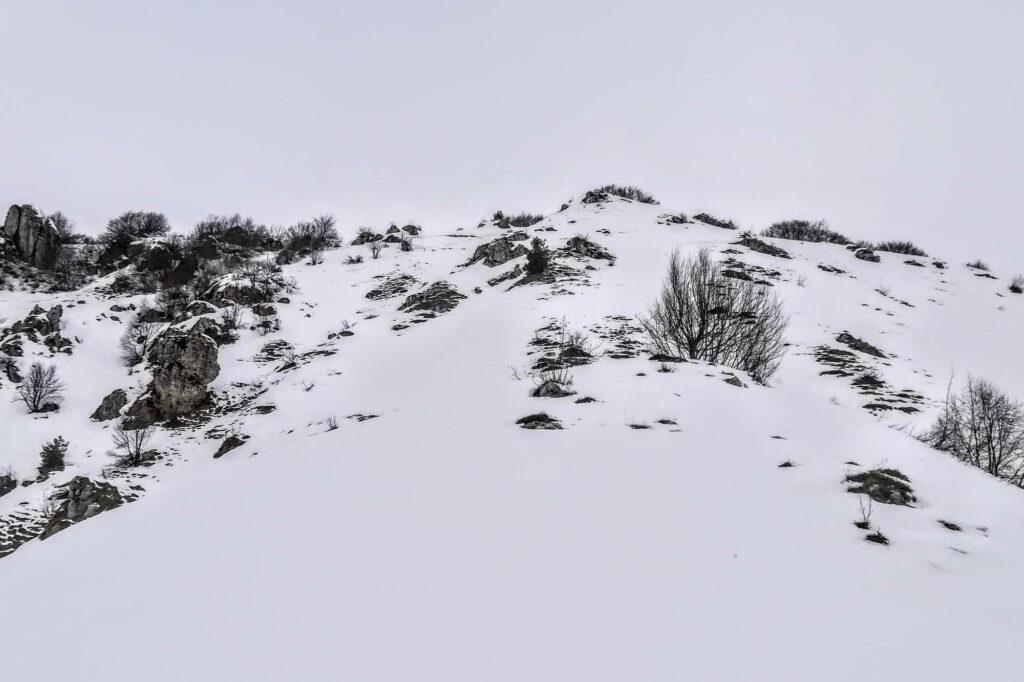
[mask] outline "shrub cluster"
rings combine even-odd
[[[821,220],[813,222],[802,220],[787,220],[774,223],[762,232],[762,236],[781,239],[815,242],[824,242],[845,245],[851,243],[850,239],[845,236],[830,229],[825,221]]]
[[[647,204],[657,205],[659,202],[650,194],[635,186],[621,186],[613,184],[609,184],[592,191],[596,193],[607,193],[622,198]]]
[[[909,241],[903,240],[888,241],[875,244],[873,248],[879,251],[922,257],[928,257],[925,251]]]

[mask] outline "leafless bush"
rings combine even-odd
[[[360,264],[364,262],[363,256],[359,255],[351,256],[351,255],[346,258],[345,263],[349,265]]]
[[[324,253],[322,248],[316,247],[311,247],[309,253],[309,265],[313,266],[322,264],[324,259]]]
[[[746,371],[756,381],[763,383],[775,372],[784,352],[783,334],[788,323],[781,301],[772,291],[757,283],[723,277],[721,266],[712,261],[708,250],[702,249],[695,258],[682,259],[678,251],[673,254],[661,295],[640,322],[649,335],[652,351],[659,354],[702,360]]]
[[[1011,281],[1009,286],[1009,290],[1013,293],[1019,294],[1024,293],[1024,275],[1016,275]]]
[[[888,241],[879,243],[874,246],[875,250],[881,251],[921,257],[927,257],[927,253],[922,249],[918,247],[910,241],[902,240],[898,241]]]
[[[796,240],[812,242],[825,242],[845,245],[851,242],[847,237],[830,229],[825,221],[821,220],[813,222],[802,220],[788,220],[775,223],[763,231],[762,235],[767,237],[791,240]]]
[[[949,453],[958,459],[1020,487],[1024,487],[1024,407],[1011,399],[987,381],[970,376],[964,389],[958,394],[952,392],[952,384],[948,389],[942,412],[934,424],[921,439],[937,449]]]
[[[984,271],[989,271],[989,266],[983,261],[979,259],[972,262],[967,263],[967,267],[968,267]]]
[[[159,323],[150,322],[134,321],[127,328],[121,338],[119,344],[121,361],[127,367],[131,367],[142,362],[161,328]]]
[[[242,325],[244,317],[244,307],[235,302],[231,302],[225,307],[221,309],[220,314],[221,321],[224,327],[228,330],[233,330],[240,329]]]
[[[373,259],[378,259],[385,245],[382,239],[377,241],[369,242],[369,248]]]
[[[338,421],[336,416],[329,416],[326,421],[327,430],[331,431],[335,430],[339,428]]]
[[[56,365],[45,366],[38,362],[34,362],[23,380],[17,387],[17,395],[16,400],[24,403],[30,413],[38,413],[51,406],[58,406],[62,400],[65,386],[58,376]]]
[[[148,458],[146,447],[153,435],[155,428],[150,425],[132,429],[123,418],[115,425],[112,437],[113,443],[117,451],[115,455],[118,466],[131,467],[142,465]]]

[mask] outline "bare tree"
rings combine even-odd
[[[119,343],[121,361],[127,367],[131,367],[143,361],[154,340],[161,329],[162,325],[154,322],[136,321],[129,325]]]
[[[369,243],[369,247],[371,254],[374,259],[378,259],[385,245],[384,244],[383,240],[378,240]]]
[[[140,466],[148,457],[146,447],[153,435],[154,427],[150,425],[132,429],[123,418],[115,425],[112,438],[114,446],[119,451],[115,453],[118,465],[127,467]]]
[[[50,405],[59,405],[62,399],[65,386],[57,374],[57,369],[55,365],[44,366],[38,362],[34,362],[31,366],[23,381],[17,387],[17,395],[16,400],[24,402],[30,413],[36,413],[44,410]]]
[[[937,449],[950,453],[958,459],[1020,487],[1024,487],[1024,406],[1012,400],[989,382],[970,376],[961,393],[952,393],[952,381],[948,389],[942,412],[934,424],[921,439]]]
[[[652,350],[656,353],[706,361],[728,366],[748,372],[755,381],[764,383],[777,369],[784,351],[783,335],[788,323],[780,298],[767,288],[753,282],[725,277],[720,266],[712,260],[708,250],[702,249],[695,258],[682,259],[678,251],[672,255],[667,276],[660,296],[640,322],[649,335]]]

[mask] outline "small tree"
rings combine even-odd
[[[142,362],[145,357],[162,326],[159,323],[136,321],[129,325],[119,343],[121,361],[127,367],[131,367]]]
[[[65,462],[68,446],[68,442],[60,436],[44,444],[40,453],[40,459],[39,474],[45,475],[51,472],[65,469]]]
[[[16,400],[24,402],[30,413],[37,413],[47,408],[51,405],[58,406],[62,399],[65,386],[57,374],[57,369],[55,365],[45,366],[38,362],[34,362],[31,366],[23,381],[18,385]]]
[[[373,259],[378,259],[385,245],[383,240],[377,240],[369,243],[369,248]]]
[[[1012,400],[989,382],[970,376],[962,392],[954,394],[950,385],[941,414],[922,440],[939,450],[947,452],[958,459],[1020,487],[1024,487],[1024,406]]]
[[[146,447],[153,434],[154,428],[150,425],[134,428],[128,424],[127,420],[122,419],[115,425],[112,439],[116,450],[117,463],[121,466],[130,467],[138,466],[145,462],[148,457]]]
[[[57,211],[44,217],[52,222],[59,241],[62,244],[72,243],[75,237],[74,230],[75,224],[69,217],[60,211]]]
[[[545,271],[549,265],[550,257],[550,253],[543,239],[539,237],[534,237],[531,242],[531,247],[527,253],[526,272],[530,274],[539,274]]]
[[[100,238],[103,243],[126,245],[137,239],[166,235],[170,229],[170,225],[166,217],[162,213],[137,211],[128,211],[110,221]]]
[[[720,266],[712,260],[708,250],[702,249],[695,258],[683,260],[677,251],[673,253],[661,295],[640,322],[648,333],[652,350],[656,353],[700,360],[728,366],[748,372],[755,381],[764,383],[776,370],[784,352],[783,334],[788,323],[779,298],[763,285],[725,277]]]

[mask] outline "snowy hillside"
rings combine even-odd
[[[119,388],[134,402],[154,378],[147,364],[125,369],[117,347],[129,320],[151,294],[112,294],[113,273],[71,293],[0,292],[0,328],[60,304],[69,354],[26,340],[20,361],[54,363],[67,388],[60,410],[27,415],[11,381],[0,373],[1,468],[20,483],[0,500],[0,623],[0,659],[6,680],[859,680],[876,675],[907,680],[1011,679],[1024,626],[1024,492],[914,439],[934,422],[949,383],[975,374],[1024,395],[1024,296],[1007,292],[1007,278],[964,265],[976,253],[918,257],[878,252],[879,263],[860,259],[845,245],[764,239],[789,257],[760,253],[741,243],[741,232],[695,221],[678,223],[671,208],[610,197],[594,204],[576,201],[527,228],[425,226],[407,252],[392,242],[374,259],[368,246],[352,244],[282,267],[295,286],[275,296],[280,330],[257,334],[251,308],[235,341],[218,345],[212,401],[189,420],[158,426],[149,446],[160,454],[142,467],[117,467],[111,453],[114,422],[89,419],[104,397]],[[656,299],[673,249],[690,256],[705,248],[735,276],[767,282],[790,316],[781,366],[765,387],[727,366],[653,361],[637,317]],[[55,489],[80,475],[113,485],[126,503],[39,541]],[[518,232],[544,238],[555,254],[547,277],[522,279],[523,255],[494,266],[472,260],[479,246]],[[534,376],[569,331],[583,332],[589,351],[569,368],[571,396],[533,398]],[[885,504],[848,491],[850,477],[877,469],[897,470],[913,490],[908,504]],[[64,470],[38,476],[40,446],[59,435],[70,443]],[[523,429],[517,420],[542,412],[559,422],[561,429]],[[607,253],[566,246],[582,234]],[[870,529],[857,528],[864,506],[870,506]],[[888,545],[865,541],[872,531],[883,533]],[[240,446],[213,457],[231,436]]]

